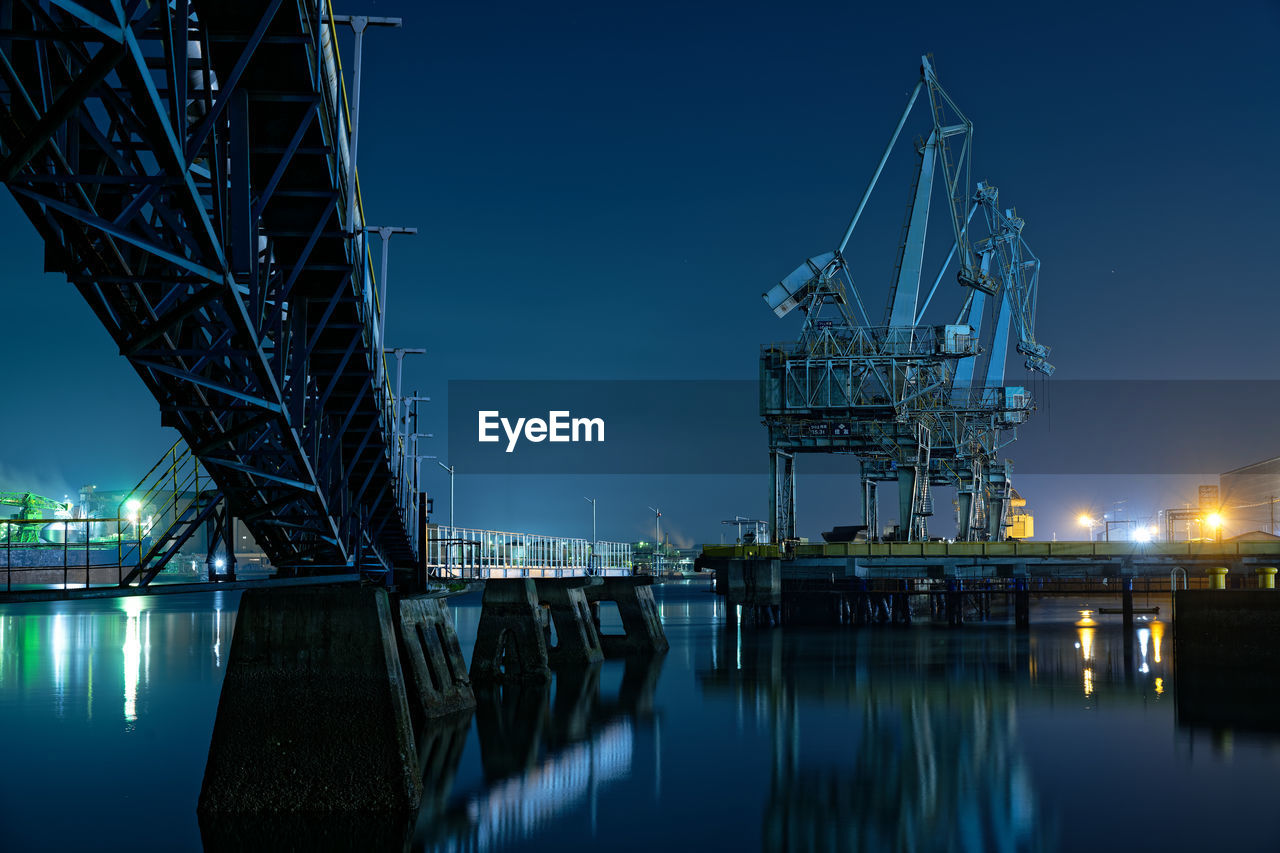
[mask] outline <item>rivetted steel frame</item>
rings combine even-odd
[[[333,83],[326,84],[323,0],[175,0],[155,3],[144,0],[3,0],[0,6],[0,175],[45,241],[46,270],[63,272],[85,298],[160,405],[162,422],[175,428],[209,470],[234,516],[243,519],[277,568],[300,573],[353,564],[402,565],[416,561],[417,520],[398,504],[397,455],[404,452],[385,381],[375,386],[375,364],[382,352],[363,225],[341,221],[347,194],[354,191],[343,156],[347,137]]]

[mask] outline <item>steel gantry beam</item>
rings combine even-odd
[[[162,422],[175,428],[211,474],[231,516],[243,519],[277,568],[302,573],[350,565],[357,559],[385,568],[417,562],[417,483],[404,483],[407,451],[385,365],[385,291],[378,291],[354,166],[356,122],[347,109],[337,44],[337,22],[325,0],[169,0],[0,0],[0,175],[44,241],[46,270],[63,273],[83,296],[160,405]]]

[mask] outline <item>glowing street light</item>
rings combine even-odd
[[[1083,513],[1078,516],[1077,520],[1080,525],[1089,528],[1089,540],[1093,542],[1093,529],[1097,521],[1090,517],[1088,514]]]

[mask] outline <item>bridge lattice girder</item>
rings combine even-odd
[[[332,40],[320,34],[331,23],[316,0],[131,2],[83,0],[77,3],[0,1],[0,176],[44,239],[47,270],[63,272],[86,300],[159,403],[164,424],[174,427],[211,472],[233,515],[243,519],[275,565],[299,569],[347,564],[361,551],[399,565],[414,560],[417,544],[412,511],[398,506],[394,471],[400,466],[389,395],[373,382],[379,353],[372,282],[359,222],[342,222],[349,185],[340,88],[326,72]]]

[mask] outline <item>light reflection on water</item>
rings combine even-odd
[[[1271,733],[1211,731],[1208,737],[1179,723],[1168,623],[1142,622],[1127,637],[1116,616],[1079,617],[1079,605],[1033,609],[1033,630],[1022,635],[1003,625],[971,624],[955,632],[933,627],[841,629],[756,629],[699,585],[655,588],[672,647],[667,656],[559,674],[552,686],[480,691],[476,713],[429,725],[416,734],[427,787],[422,810],[410,821],[336,828],[319,820],[252,826],[255,839],[347,838],[364,849],[464,850],[577,849],[893,850],[1128,850],[1136,846],[1260,849],[1271,843],[1266,804],[1280,777],[1280,744]],[[8,733],[0,785],[0,849],[96,844],[102,838],[128,838],[131,850],[199,849],[202,841],[194,810],[234,622],[236,597],[207,595],[0,607],[0,731]],[[462,645],[468,658],[480,610],[474,595],[453,602]],[[46,796],[70,780],[93,780],[93,796],[77,798],[77,821],[66,820],[66,798]],[[1214,807],[1232,820],[1202,820]],[[1194,799],[1197,809],[1169,808]],[[222,847],[217,831],[203,841]]]

